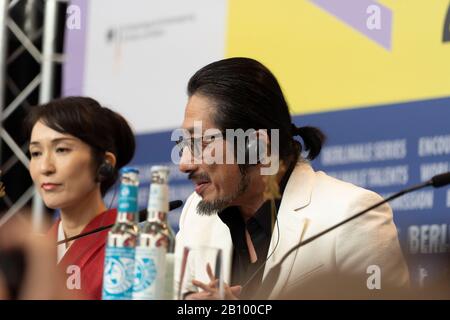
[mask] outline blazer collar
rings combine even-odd
[[[268,254],[271,254],[266,263],[264,270],[263,281],[268,273],[283,257],[289,250],[301,241],[305,240],[310,229],[310,222],[309,218],[299,212],[306,209],[311,202],[312,191],[314,187],[315,175],[314,171],[308,162],[304,161],[299,161],[292,172],[283,195],[277,218],[277,222],[273,232]],[[278,279],[274,286],[271,294],[271,298],[275,297],[280,293],[286,282],[290,274],[297,252],[293,252],[282,264]]]
[[[309,163],[305,160],[300,160],[297,164],[290,176],[288,182],[284,191],[280,208],[290,211],[294,210],[295,211],[299,210],[309,205],[311,201],[311,197],[314,184],[314,171]]]

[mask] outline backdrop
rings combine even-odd
[[[73,0],[67,14],[80,22],[78,27],[67,28],[65,44],[67,58],[64,68],[63,94],[92,96],[125,116],[137,132],[137,152],[133,162],[141,171],[140,208],[146,207],[151,164],[171,165],[170,198],[185,200],[193,190],[192,186],[170,161],[173,144],[170,140],[171,130],[180,126],[187,98],[186,85],[189,78],[197,69],[213,61],[227,57],[244,56],[258,59],[272,70],[280,82],[297,124],[320,126],[329,138],[320,158],[312,164],[316,169],[377,192],[384,196],[450,169],[450,5],[448,0],[340,0],[285,0],[281,1],[257,0]],[[417,192],[392,203],[400,240],[415,284],[421,286],[444,281],[450,285],[450,189],[430,190]],[[180,210],[169,215],[172,226],[176,231]]]

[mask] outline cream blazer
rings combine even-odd
[[[278,279],[267,294],[270,299],[285,298],[370,298],[389,288],[400,289],[409,287],[409,273],[400,248],[391,208],[386,204],[367,213],[302,247],[292,254],[283,262]],[[322,172],[315,172],[307,162],[303,161],[297,163],[287,183],[281,202],[268,253],[269,259],[265,263],[263,280],[271,268],[279,262],[287,251],[297,244],[381,200],[380,196],[375,193],[329,176]],[[207,216],[196,214],[197,203],[202,199],[194,192],[188,199],[182,211],[179,223],[179,231],[176,237],[175,264],[175,293],[180,289],[180,283],[183,248],[187,247],[206,246],[221,248],[223,253],[224,271],[224,279],[228,282],[230,277],[233,246],[229,229],[217,215]],[[195,279],[208,283],[209,279],[204,268],[194,268],[188,265],[183,279]],[[182,287],[180,292],[197,291],[187,280]]]

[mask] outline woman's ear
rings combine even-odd
[[[116,156],[112,153],[108,151],[106,152],[105,153],[104,161],[110,163],[112,167],[116,167]]]

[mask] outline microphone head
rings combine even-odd
[[[431,179],[431,185],[436,188],[442,187],[447,185],[450,184],[450,172],[445,173],[433,176]]]
[[[183,205],[183,201],[179,200],[174,200],[169,202],[169,211],[171,211],[177,209]]]

